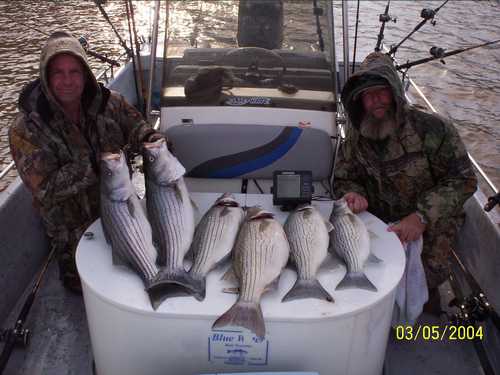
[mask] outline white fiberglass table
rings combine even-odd
[[[365,265],[365,274],[377,288],[377,292],[355,289],[336,291],[335,287],[346,273],[344,264],[331,255],[319,271],[318,280],[334,297],[335,303],[314,299],[299,300],[282,303],[281,299],[296,281],[296,272],[288,266],[282,273],[278,290],[264,295],[261,303],[266,325],[266,336],[262,341],[245,329],[237,327],[212,330],[212,323],[235,302],[237,295],[222,292],[224,288],[235,286],[220,280],[226,268],[217,269],[208,274],[206,299],[202,302],[187,296],[167,299],[156,311],[152,309],[141,279],[130,269],[112,264],[111,249],[104,239],[100,219],[87,228],[94,235],[83,236],[77,250],[76,260],[81,279],[97,375],[167,375],[192,375],[200,373],[251,371],[318,371],[321,375],[342,374],[381,374],[394,302],[396,288],[403,274],[405,261],[403,248],[395,234],[386,231],[387,225],[368,212],[360,215],[371,233],[371,251],[384,262]],[[234,194],[238,201],[249,206],[259,204],[275,213],[277,220],[283,223],[288,215],[272,205],[272,196],[264,194]],[[200,210],[195,213],[197,222],[220,194],[210,193],[191,193]],[[332,201],[313,202],[327,220],[331,211]]]

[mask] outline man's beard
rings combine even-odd
[[[375,117],[369,113],[365,113],[364,117],[360,124],[360,132],[362,136],[370,139],[377,140],[383,140],[387,138],[396,128],[396,124],[395,113],[393,106],[388,108],[383,118],[379,119]]]

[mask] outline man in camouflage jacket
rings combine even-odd
[[[463,143],[453,125],[447,120],[434,114],[429,114],[409,105],[405,98],[402,83],[390,58],[382,53],[372,53],[365,59],[360,68],[346,83],[342,92],[342,99],[352,125],[347,131],[346,140],[342,147],[335,173],[334,191],[337,197],[344,196],[353,212],[369,211],[386,222],[394,224],[388,230],[395,232],[402,242],[409,242],[423,235],[424,243],[422,257],[428,285],[431,295],[449,275],[449,262],[450,248],[463,221],[463,204],[476,190],[477,181]]]
[[[97,82],[88,64],[86,55],[78,40],[65,32],[55,32],[49,38],[42,50],[40,61],[40,77],[26,86],[22,91],[19,98],[20,113],[9,131],[10,148],[20,177],[33,195],[34,204],[40,213],[52,246],[57,252],[60,269],[60,276],[65,286],[78,291],[80,286],[74,257],[77,244],[83,232],[99,215],[99,173],[98,162],[101,152],[115,152],[127,146],[133,151],[138,152],[141,142],[158,140],[162,135],[153,130],[142,118],[139,112],[120,95],[109,90]]]

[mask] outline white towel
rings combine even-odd
[[[423,266],[421,256],[423,245],[423,239],[421,235],[417,240],[403,244],[406,255],[406,260],[405,271],[396,291],[395,303],[392,320],[392,325],[413,325],[423,310],[423,305],[428,301],[428,290]]]

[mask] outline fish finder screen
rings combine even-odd
[[[300,184],[301,175],[279,175],[277,178],[277,196],[281,198],[293,198],[297,197],[298,199],[301,195]]]

